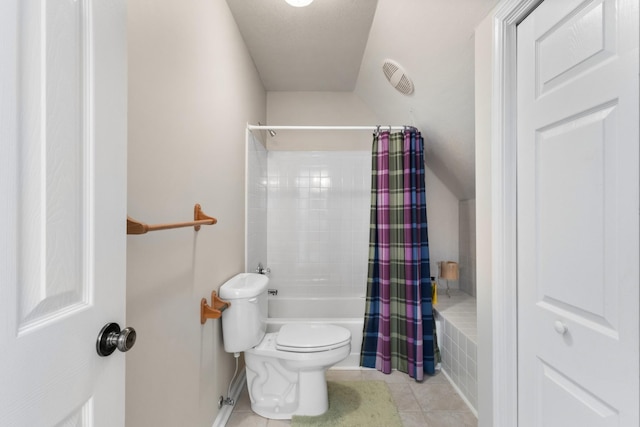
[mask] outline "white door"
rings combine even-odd
[[[107,322],[123,323],[125,314],[126,188],[126,11],[124,0],[1,0],[0,5],[0,394],[0,426],[14,427],[83,426],[124,426],[124,354],[117,352],[109,357],[100,357],[96,350],[96,337]]]
[[[587,427],[604,426],[635,427],[639,425],[639,172],[638,0],[546,0],[517,27],[518,117],[517,172],[518,205],[518,400],[519,426],[560,427]]]

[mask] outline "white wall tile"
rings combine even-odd
[[[267,152],[261,142],[250,133],[247,149],[247,169],[246,173],[247,209],[246,237],[247,241],[246,247],[245,264],[246,271],[254,271],[261,262],[266,268],[267,260],[267,185],[269,177],[268,173]]]
[[[364,296],[366,289],[368,246],[368,232],[370,201],[370,154],[366,152],[304,152],[272,151],[268,153],[269,171],[267,234],[268,263],[272,270],[271,285],[284,295],[295,296]]]
[[[449,376],[473,407],[477,409],[477,347],[475,339],[477,329],[475,320],[476,312],[475,299],[460,290],[451,290],[451,299],[444,294],[439,295],[439,302],[435,309],[442,324],[442,336],[438,336],[442,359],[442,368]]]

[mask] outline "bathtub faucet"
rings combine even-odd
[[[268,295],[277,296],[278,294],[278,290],[276,289],[268,289]]]
[[[255,271],[260,274],[264,274],[265,275],[271,273],[270,268],[266,267],[268,268],[263,267],[262,263],[259,263],[258,266]]]

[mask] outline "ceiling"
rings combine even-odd
[[[229,6],[256,66],[267,91],[354,91],[385,124],[410,124],[420,128],[425,139],[427,165],[459,200],[475,198],[474,103],[474,29],[499,0],[315,0],[309,7],[297,8],[290,6],[283,0],[226,0]],[[402,65],[416,88],[411,95],[404,95],[396,91],[387,81],[380,67],[385,59],[392,59]]]

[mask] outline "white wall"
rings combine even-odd
[[[225,394],[234,369],[233,357],[224,352],[221,339],[220,320],[209,320],[202,327],[199,317],[199,302],[233,275],[244,270],[244,160],[246,123],[266,120],[266,94],[226,4],[222,1],[129,0],[128,4],[129,86],[128,215],[149,223],[157,223],[190,220],[195,203],[201,203],[204,212],[217,218],[218,225],[204,227],[197,233],[191,228],[160,231],[128,237],[127,272],[127,323],[138,331],[138,343],[127,355],[127,390],[126,423],[128,427],[211,426],[218,411],[217,397]]]
[[[438,272],[437,261],[459,261],[459,200],[429,168],[425,168],[425,179],[427,206],[427,216],[429,235],[429,242],[431,266],[431,275],[437,278]],[[459,287],[459,281],[450,281],[449,286],[454,289]]]
[[[473,34],[460,28],[473,28],[482,16],[487,14],[497,0],[435,1],[405,0],[379,0],[363,59],[355,91],[380,117],[402,124],[409,124],[422,128],[424,137],[429,140],[431,155],[425,160],[430,169],[461,199],[474,198],[473,177],[474,169],[473,84]],[[415,92],[409,96],[405,96],[396,91],[386,80],[381,70],[382,63],[387,57],[401,64],[415,85]],[[425,24],[425,17],[438,17],[440,25]],[[421,48],[428,45],[437,47],[437,54],[433,55],[430,50]],[[454,16],[454,24],[441,16]]]
[[[492,20],[490,15],[477,27],[475,34],[475,102],[476,130],[476,283],[478,342],[478,427],[493,427],[493,382],[492,327],[492,276],[491,271],[492,259],[491,255],[492,247],[491,231],[492,227],[491,208],[491,104],[492,76]]]
[[[267,92],[267,123],[271,125],[316,125],[363,126],[380,124],[380,120],[362,101],[358,96],[351,92]],[[274,137],[267,137],[267,149],[272,150],[317,150],[321,151],[332,150],[370,150],[372,140],[370,131],[286,131],[282,130]]]
[[[476,296],[476,228],[475,199],[460,201],[459,206],[459,285],[460,289],[472,296]]]

